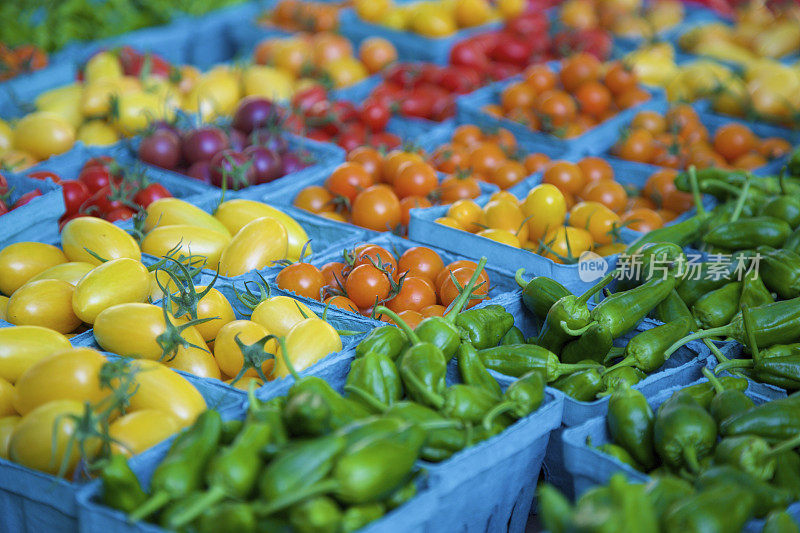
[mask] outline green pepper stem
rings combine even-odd
[[[194,520],[208,508],[223,500],[228,495],[228,491],[220,485],[214,485],[207,491],[194,499],[188,507],[171,518],[166,526],[170,529],[178,530],[190,523]]]
[[[488,411],[484,417],[482,422],[483,426],[487,431],[491,431],[492,424],[497,417],[505,413],[514,409],[514,402],[506,401],[498,404]]]
[[[629,355],[621,361],[610,367],[604,370],[603,375],[622,367],[636,367],[635,362],[636,363],[634,355]]]
[[[625,349],[621,347],[613,346],[606,355],[603,360],[603,364],[605,365],[612,360],[624,354]]]
[[[420,344],[422,341],[404,320],[395,313],[384,306],[379,306],[374,309],[376,315],[385,314],[390,317],[401,330],[405,333],[409,340],[415,345]]]
[[[449,429],[461,429],[464,425],[461,421],[455,420],[427,420],[429,421],[418,422],[417,425],[423,429],[428,431],[432,430]]]
[[[696,473],[700,471],[700,467],[697,458],[695,449],[691,447],[683,447],[682,452],[684,461],[689,469],[692,473]]]
[[[573,329],[569,327],[565,320],[560,320],[560,326],[563,331],[571,336],[578,337],[585,333],[589,328],[595,324],[595,322],[591,322],[583,327],[578,329]]]
[[[405,372],[400,371],[404,381],[408,381],[413,387],[416,393],[420,394],[426,402],[437,409],[441,409],[444,406],[445,402],[444,398],[440,395],[428,389],[428,388],[414,373],[409,371]]]
[[[327,479],[307,487],[296,492],[279,497],[263,505],[259,504],[253,506],[254,513],[260,517],[265,517],[287,508],[301,501],[323,494],[332,492],[339,488],[340,484],[337,480],[331,479]]]
[[[688,175],[696,210],[699,216],[704,217],[706,213],[702,200],[702,195],[701,197],[695,166],[691,165],[688,169]]]
[[[488,260],[485,256],[480,258],[475,270],[468,283],[464,287],[457,298],[451,303],[451,307],[444,318],[447,322],[454,323],[458,314],[462,311],[464,307],[467,303],[476,284],[480,275],[483,271]]]
[[[516,271],[515,276],[515,280],[519,287],[524,290],[527,286],[529,282],[525,282],[522,278],[525,272],[525,268],[520,268]]]
[[[702,368],[702,372],[714,388],[717,394],[723,393],[725,389],[722,384],[710,370],[706,367]]]
[[[137,522],[152,515],[169,503],[172,498],[168,492],[162,490],[154,492],[145,502],[128,515],[128,522],[131,523]]]
[[[280,346],[280,352],[286,366],[292,376],[296,382],[300,380],[300,377],[293,365],[287,352],[286,346],[284,338],[278,336],[270,335],[266,337],[271,337],[277,340]],[[273,374],[274,372],[274,366],[273,368]]]
[[[757,343],[755,337],[755,330],[754,323],[750,309],[745,303],[741,307],[742,316],[745,334],[748,346],[752,354],[752,359],[757,363],[760,359],[760,355]]]
[[[731,332],[731,326],[729,323],[728,325],[702,330],[696,332],[688,335],[672,344],[665,352],[665,359],[667,359],[682,346],[692,341],[716,336],[727,335]]]
[[[585,370],[589,370],[603,368],[603,365],[596,363],[576,363],[572,364],[568,363],[559,363],[552,368],[557,376],[566,375]]]
[[[725,357],[716,345],[708,338],[703,339],[704,344],[708,347],[719,363],[727,362],[729,359]]]
[[[795,436],[779,444],[774,447],[762,457],[766,458],[772,457],[774,456],[793,449],[800,446],[800,435]]]
[[[730,360],[724,363],[718,365],[715,369],[715,373],[718,374],[722,372],[730,369],[741,368],[754,368],[755,362],[751,359],[738,359],[736,360]]]
[[[384,413],[388,408],[387,404],[379,400],[358,386],[350,384],[346,384],[344,387],[344,391],[352,394],[358,398],[358,400],[366,404],[370,408],[379,413]]]
[[[616,270],[614,270],[605,275],[600,281],[577,298],[576,304],[581,305],[585,305],[589,300],[593,296],[600,291],[609,284],[613,280],[616,275]]]
[[[751,181],[748,174],[746,176],[745,183],[741,190],[733,211],[730,221],[731,222],[737,221],[742,212],[747,196],[749,192]]]

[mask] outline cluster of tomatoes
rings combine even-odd
[[[272,26],[291,31],[306,31],[311,32],[334,31],[338,28],[340,6],[336,4],[316,1],[280,0],[271,10],[263,14],[259,21],[263,25]]]
[[[237,107],[231,126],[227,129],[211,125],[202,126],[181,132],[173,126],[161,123],[153,132],[143,137],[138,149],[138,157],[145,162],[169,170],[175,171],[214,186],[237,190],[253,185],[267,183],[302,169],[312,163],[310,156],[304,153],[290,150],[287,140],[276,126],[282,123],[284,113],[277,108],[275,104],[265,98],[253,96],[242,100]]]
[[[589,29],[604,28],[619,36],[638,38],[649,38],[682,22],[685,16],[683,3],[679,0],[656,0],[645,4],[638,2],[628,2],[624,0],[566,0],[559,8],[559,19],[565,26],[580,29]]]
[[[387,104],[371,98],[357,105],[347,100],[330,101],[326,91],[320,86],[314,86],[297,92],[292,99],[293,118],[297,118],[305,130],[305,137],[324,142],[334,142],[345,150],[350,151],[360,146],[370,146],[386,150],[390,150],[402,144],[400,137],[385,130],[391,117],[391,112]]]
[[[518,149],[516,138],[507,130],[501,127],[492,133],[482,131],[477,125],[465,124],[455,128],[450,141],[437,147],[429,156],[429,160],[439,172],[467,176],[494,184],[503,189],[507,189],[519,183],[526,177],[540,169],[543,163],[547,161],[547,157],[542,154],[531,154],[523,155]]]
[[[468,260],[458,260],[445,265],[438,253],[430,248],[419,246],[409,248],[397,258],[382,246],[368,243],[343,251],[342,261],[328,262],[320,268],[308,263],[300,262],[285,266],[275,279],[279,288],[366,316],[374,316],[373,310],[376,305],[383,305],[396,313],[413,328],[426,316],[443,316],[447,308],[458,296],[461,289],[468,284],[477,267],[475,262]],[[483,269],[466,307],[474,306],[489,294],[490,278]]]
[[[286,37],[270,37],[263,40],[255,47],[253,60],[258,64],[271,66],[288,73],[295,78],[310,78],[332,88],[348,87],[381,70],[391,63],[397,60],[397,51],[390,42],[382,38],[371,38],[362,42],[356,56],[351,41],[340,34],[329,31],[322,31],[315,33],[303,33]]]
[[[479,182],[475,177],[467,175],[447,175],[440,181],[435,169],[417,152],[394,150],[384,156],[374,148],[363,146],[348,153],[347,161],[336,168],[326,180],[323,186],[316,185],[307,187],[300,191],[293,201],[295,206],[327,218],[350,223],[376,231],[391,231],[404,234],[410,220],[409,209],[429,207],[436,203],[451,203],[459,199],[478,197],[481,193]]]
[[[711,135],[694,108],[686,103],[671,107],[664,115],[654,111],[641,111],[634,117],[629,126],[613,148],[613,153],[623,159],[677,169],[682,169],[692,165],[698,168],[714,167],[753,170],[766,164],[772,159],[784,156],[791,150],[791,143],[778,137],[760,138],[742,123],[732,122],[722,125]]]
[[[156,200],[173,196],[161,183],[148,182],[144,175],[127,172],[108,155],[89,159],[85,162],[76,179],[64,180],[57,174],[48,170],[29,174],[50,178],[61,186],[66,210],[58,222],[61,228],[72,219],[88,216],[102,218],[111,222],[129,219]]]
[[[493,80],[503,79],[519,73],[530,64],[540,63],[568,56],[576,52],[585,52],[593,55],[603,62],[610,56],[613,42],[608,32],[596,28],[578,29],[564,28],[550,35],[550,23],[542,11],[527,11],[519,16],[507,20],[503,29],[476,35],[463,40],[454,45],[450,53],[450,64],[473,67],[480,73]]]
[[[31,44],[22,45],[12,48],[0,42],[0,81],[8,80],[22,74],[28,73],[45,68],[48,64],[48,57],[45,51]]]
[[[563,138],[575,138],[615,115],[620,111],[640,104],[650,99],[650,94],[638,85],[637,76],[618,61],[605,65],[590,53],[579,53],[562,60],[558,73],[546,65],[536,65],[528,68],[522,75],[522,80],[509,84],[500,94],[499,103],[486,105],[483,109],[492,116],[503,117],[524,125],[535,131],[541,131]]]
[[[607,161],[599,157],[586,157],[576,163],[559,160],[547,164],[542,175],[543,183],[555,185],[563,196],[568,210],[581,203],[598,204],[604,208],[602,215],[613,222],[613,226],[618,228],[624,225],[634,230],[647,232],[660,227],[695,205],[691,194],[677,190],[674,181],[678,171],[671,169],[662,169],[652,173],[641,191],[633,191],[615,180],[614,170]],[[596,243],[604,240],[595,238]]]
[[[25,205],[35,198],[42,195],[42,193],[39,189],[35,189],[19,196],[16,200],[12,202],[11,198],[13,191],[13,187],[9,187],[7,180],[1,173],[0,175],[0,216],[8,212]],[[38,173],[31,173],[37,175],[29,177],[34,177],[41,176],[37,179],[44,179],[49,176]]]

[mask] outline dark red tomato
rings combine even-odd
[[[492,62],[489,66],[487,73],[491,80],[502,80],[518,74],[523,70],[520,66],[508,63],[498,62]]]
[[[120,197],[112,190],[110,185],[96,191],[81,205],[80,210],[98,216],[105,215],[115,209],[126,205]]]
[[[130,208],[126,206],[122,206],[114,209],[104,215],[105,219],[110,222],[114,222],[122,220],[127,220],[131,218],[135,215],[135,211]]]
[[[353,103],[349,101],[337,101],[332,104],[331,109],[334,119],[340,122],[350,122],[356,120],[359,116],[359,111]]]
[[[284,174],[283,164],[280,155],[276,152],[265,147],[256,145],[245,148],[244,153],[252,162],[255,173],[256,183],[267,183],[279,178]]]
[[[10,211],[5,201],[1,198],[0,199],[0,215],[2,215]]]
[[[338,139],[338,145],[348,152],[366,143],[367,135],[367,128],[362,122],[355,122],[348,125],[346,129],[341,133]]]
[[[24,194],[17,199],[11,207],[11,211],[28,203],[35,198],[43,195],[38,189]]]
[[[374,100],[369,100],[362,106],[359,116],[362,123],[372,132],[377,132],[384,131],[391,116],[391,114],[388,106]]]
[[[76,213],[84,202],[89,198],[90,194],[89,190],[84,183],[78,180],[65,180],[61,182],[64,201],[67,215]]]
[[[182,151],[185,159],[190,164],[200,161],[209,161],[219,152],[228,148],[229,144],[228,138],[223,131],[216,127],[210,126],[196,129],[187,133],[182,140]]]
[[[409,91],[400,103],[400,113],[405,116],[419,118],[429,118],[432,113],[434,105],[436,101],[436,95],[431,87],[427,86],[425,87],[417,87]]]
[[[4,195],[7,191],[8,189],[8,185],[7,180],[4,175],[0,172],[0,196]]]
[[[488,65],[489,61],[485,50],[481,44],[472,39],[469,39],[458,43],[453,46],[450,53],[450,64],[471,67],[478,69],[485,69]]]
[[[93,193],[108,186],[112,179],[111,173],[107,167],[103,166],[89,166],[91,167],[86,167],[79,173],[78,180],[84,184],[90,193]]]
[[[228,136],[230,148],[236,151],[243,151],[246,147],[250,145],[250,141],[247,135],[241,131],[234,128],[230,128],[228,132]]]
[[[489,32],[487,33],[479,34],[472,37],[469,40],[477,46],[485,54],[494,46],[497,41],[499,32]]]
[[[62,179],[59,175],[53,172],[44,170],[45,171],[35,171],[28,174],[28,177],[39,180],[45,180],[49,178],[56,183],[61,183]]]
[[[332,139],[332,135],[326,131],[322,129],[314,129],[309,131],[306,135],[307,138],[317,141],[323,142],[327,142]]]
[[[505,29],[508,32],[524,38],[540,34],[548,34],[549,22],[543,12],[539,11],[529,11],[519,16],[511,18],[506,22]]]
[[[533,50],[529,43],[529,39],[522,37],[518,37],[513,34],[507,33],[501,33],[497,43],[489,52],[489,56],[492,60],[523,66],[527,65],[530,56]]]
[[[118,53],[118,57],[123,69],[123,72],[127,75],[136,77],[150,75],[165,78],[169,78],[172,71],[171,65],[159,55],[150,53],[143,54],[129,46],[123,46]]]
[[[306,168],[314,162],[313,158],[305,154],[294,152],[290,152],[282,155],[283,176],[288,175]]]
[[[449,91],[458,94],[465,94],[471,92],[479,87],[481,83],[480,75],[476,69],[463,66],[450,66],[443,69],[440,82],[440,86]]]
[[[422,68],[419,64],[407,63],[397,63],[389,68],[384,75],[384,80],[405,88],[411,88],[421,83],[423,73]]]
[[[327,100],[327,95],[325,89],[320,86],[316,85],[298,92],[292,97],[291,104],[292,108],[297,110],[300,114],[305,114],[315,103]]]
[[[396,134],[384,131],[372,135],[368,141],[371,146],[378,148],[384,147],[388,151],[389,151],[400,146],[402,141]]]
[[[455,99],[451,97],[441,98],[436,101],[433,107],[430,118],[431,120],[440,122],[446,120],[455,116],[456,110],[456,103]]]
[[[188,176],[208,184],[211,184],[211,178],[210,161],[199,161],[194,163],[188,168],[186,173]]]
[[[144,137],[141,142],[138,149],[138,157],[145,162],[166,169],[173,169],[180,163],[181,157],[181,152],[180,139],[178,135],[167,129],[160,129],[149,135]]]
[[[137,192],[133,199],[135,203],[145,208],[146,208],[153,202],[159,199],[172,197],[172,195],[161,183],[151,183]]]
[[[255,183],[255,169],[248,156],[242,153],[231,150],[223,150],[214,156],[210,163],[212,184],[220,188],[225,181],[227,189],[238,190],[247,187]]]
[[[442,67],[431,63],[423,63],[420,69],[420,84],[425,83],[434,85],[438,85],[441,83]]]
[[[232,125],[235,129],[240,131],[245,134],[249,134],[255,129],[273,126],[277,124],[279,117],[277,109],[274,103],[262,97],[254,96],[248,96],[239,102],[233,120]]]

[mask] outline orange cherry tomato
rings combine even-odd
[[[479,144],[483,141],[483,133],[478,126],[471,124],[465,124],[457,127],[454,131],[452,137],[452,142],[455,144],[459,144],[466,147],[473,147]]]
[[[749,128],[739,123],[732,122],[724,125],[717,129],[714,135],[713,144],[714,150],[730,162],[734,161],[745,155],[758,147],[758,140]]]
[[[293,204],[295,207],[309,211],[313,213],[320,213],[330,209],[333,201],[333,196],[329,193],[327,189],[321,186],[310,186],[301,190],[295,198]]]
[[[644,110],[646,111],[641,111],[635,115],[630,124],[631,129],[645,129],[655,136],[666,131],[666,120],[664,116],[655,111]]]
[[[416,208],[424,208],[431,207],[431,203],[427,197],[419,196],[409,196],[400,200],[401,218],[400,222],[403,226],[408,227],[410,223],[410,210]]]
[[[346,197],[350,202],[354,201],[357,195],[372,185],[374,181],[371,176],[363,166],[358,163],[352,162],[345,162],[336,167],[326,181],[325,186],[333,195]]]
[[[552,184],[559,188],[562,192],[566,192],[572,194],[578,194],[583,188],[586,181],[581,169],[577,164],[570,162],[561,160],[557,160],[550,163],[543,173],[542,182]]]
[[[359,146],[347,154],[346,160],[352,162],[359,163],[367,172],[371,177],[374,183],[378,183],[382,181],[381,171],[382,171],[383,158],[378,150],[369,146]]]
[[[430,281],[434,282],[439,274],[444,268],[444,264],[438,253],[431,249],[423,246],[418,246],[407,249],[401,256],[398,262],[398,268],[400,273],[408,272],[412,276],[429,279]]]
[[[429,306],[423,308],[420,312],[424,318],[428,318],[426,317],[436,316],[440,317],[444,316],[444,313],[446,309],[444,306],[437,304]]]
[[[593,117],[598,117],[603,116],[611,104],[612,100],[611,92],[603,85],[596,81],[589,81],[581,85],[575,93],[575,98],[581,111]]]
[[[459,290],[453,281],[452,277],[448,276],[444,278],[440,287],[439,294],[440,303],[447,308],[459,295]],[[453,276],[461,287],[465,287],[474,273],[475,269],[468,267],[462,267],[452,271]],[[488,282],[481,285],[479,280],[478,287],[472,292],[476,296],[484,296],[488,295]],[[467,303],[466,308],[473,307],[482,301],[482,298],[472,298]]]
[[[513,109],[526,109],[533,106],[536,95],[536,91],[524,82],[517,82],[509,85],[501,92],[500,97],[501,107],[507,112]]]
[[[588,53],[580,52],[562,61],[562,67],[560,73],[560,80],[565,90],[572,93],[576,91],[579,87],[588,82],[598,80],[602,69],[602,65],[596,57]]]
[[[442,180],[437,190],[440,202],[447,204],[463,199],[470,199],[477,198],[481,193],[480,186],[476,177],[472,176],[449,175]]]
[[[593,182],[603,180],[614,180],[614,171],[608,162],[600,157],[590,156],[591,157],[586,157],[577,163],[578,167],[581,169],[587,185]]]
[[[355,303],[347,297],[339,295],[331,296],[325,299],[324,303],[347,311],[355,313],[359,313],[359,310]]]
[[[353,201],[351,210],[353,224],[377,231],[391,231],[399,225],[401,220],[401,209],[399,200],[393,190],[386,185],[380,184],[371,186],[360,192]]]
[[[502,189],[508,189],[521,182],[528,174],[524,165],[514,160],[507,160],[492,172],[488,175],[489,181]]]
[[[279,288],[295,293],[295,294],[317,300],[321,300],[321,290],[325,286],[326,282],[325,278],[320,270],[316,267],[308,263],[294,263],[283,268],[276,278],[276,282]]]
[[[643,208],[636,208],[625,213],[621,218],[622,222],[625,223],[628,228],[645,233],[659,228],[663,226],[663,221],[657,212],[651,209]]]
[[[543,153],[531,153],[526,156],[524,160],[524,164],[528,173],[531,174],[541,171],[545,168],[550,161],[550,157]]]
[[[419,311],[425,307],[436,304],[437,299],[436,294],[430,285],[430,281],[410,276],[406,276],[403,280],[399,291],[396,296],[390,300],[385,304],[388,308],[398,313],[406,310]]]
[[[618,61],[611,64],[608,68],[604,77],[604,83],[614,95],[620,95],[632,89],[636,86],[637,81],[635,73],[621,62]]]
[[[654,141],[653,136],[649,131],[642,129],[629,130],[625,136],[619,141],[615,148],[616,154],[620,157],[627,160],[639,162],[648,163],[652,160],[654,149]]]
[[[555,88],[558,81],[558,77],[556,73],[545,64],[538,64],[530,67],[523,73],[524,81],[528,85],[538,94]]]
[[[438,184],[438,179],[435,170],[427,162],[412,162],[403,167],[399,174],[393,182],[395,192],[399,198],[404,198],[410,196],[426,196],[432,192]]]

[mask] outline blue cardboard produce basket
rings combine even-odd
[[[608,397],[589,402],[582,402],[564,395],[564,411],[561,428],[554,431],[553,436],[548,447],[544,470],[548,482],[569,493],[572,485],[571,474],[564,466],[564,451],[560,438],[565,429],[580,424],[589,419],[599,416],[604,416],[608,407]],[[701,343],[693,342],[682,348],[677,352],[657,371],[649,375],[643,380],[633,387],[649,397],[668,387],[687,385],[702,377],[702,370],[710,354],[708,349]],[[521,290],[501,296],[498,302],[515,317],[515,325],[520,328],[526,337],[536,336],[539,330],[538,321],[522,304]],[[640,322],[636,329],[614,342],[616,346],[623,346],[637,333],[651,329],[661,324],[646,318]],[[500,383],[510,383],[514,378],[507,376],[503,376]],[[555,389],[551,389],[555,393],[561,393]]]
[[[49,178],[45,180],[39,180],[28,177],[24,174],[11,174],[6,177],[11,194],[8,200],[10,206],[26,193],[37,190],[41,191],[42,195],[34,198],[28,203],[0,216],[0,249],[10,244],[25,241],[51,241],[59,238],[58,220],[65,211],[63,195],[60,186],[56,184]]]
[[[22,466],[5,459],[0,459],[0,530],[10,532],[30,533],[49,532],[75,532],[78,528],[78,507],[75,494],[82,485]],[[243,392],[210,380],[204,380],[185,373],[178,372],[193,384],[203,396],[208,406],[226,408],[231,405],[241,404],[245,397]]]
[[[353,9],[344,9],[340,15],[340,32],[358,44],[369,37],[382,37],[390,41],[398,51],[398,58],[402,61],[428,61],[443,65],[448,64],[451,48],[460,41],[475,35],[501,28],[503,24],[496,22],[460,30],[449,36],[438,38],[431,38],[410,32],[396,30],[362,20]]]
[[[33,110],[33,103],[37,96],[46,91],[70,84],[74,82],[76,73],[74,65],[70,62],[51,63],[47,68],[22,76],[13,79],[0,84],[0,118],[7,120],[21,117]]]
[[[426,471],[437,501],[437,511],[425,531],[523,531],[528,518],[530,506],[537,482],[538,474],[550,434],[560,423],[562,408],[561,395],[548,391],[544,402],[538,410],[506,429],[503,433],[457,453],[441,463],[419,462]],[[341,393],[346,380],[353,354],[343,354],[339,357],[314,368],[310,374],[322,377]],[[276,387],[266,395],[264,387],[256,392],[259,397],[267,400],[286,393],[293,382],[292,377],[274,382]],[[451,361],[448,370],[448,385],[460,381],[455,363]],[[509,383],[501,383],[504,389]]]
[[[666,106],[664,90],[649,87],[645,87],[651,96],[650,100],[620,112],[581,135],[572,139],[562,139],[548,133],[532,130],[527,126],[505,118],[495,118],[481,109],[486,105],[499,103],[501,92],[508,86],[523,79],[521,74],[507,79],[490,84],[468,95],[459,97],[458,102],[458,116],[460,121],[477,124],[485,131],[503,127],[511,131],[525,148],[530,151],[542,152],[553,157],[562,157],[565,152],[586,155],[598,155],[608,148],[608,139],[616,139],[620,126],[629,122],[637,112],[647,109],[657,109],[661,106]],[[556,73],[560,68],[560,63],[548,63]]]

